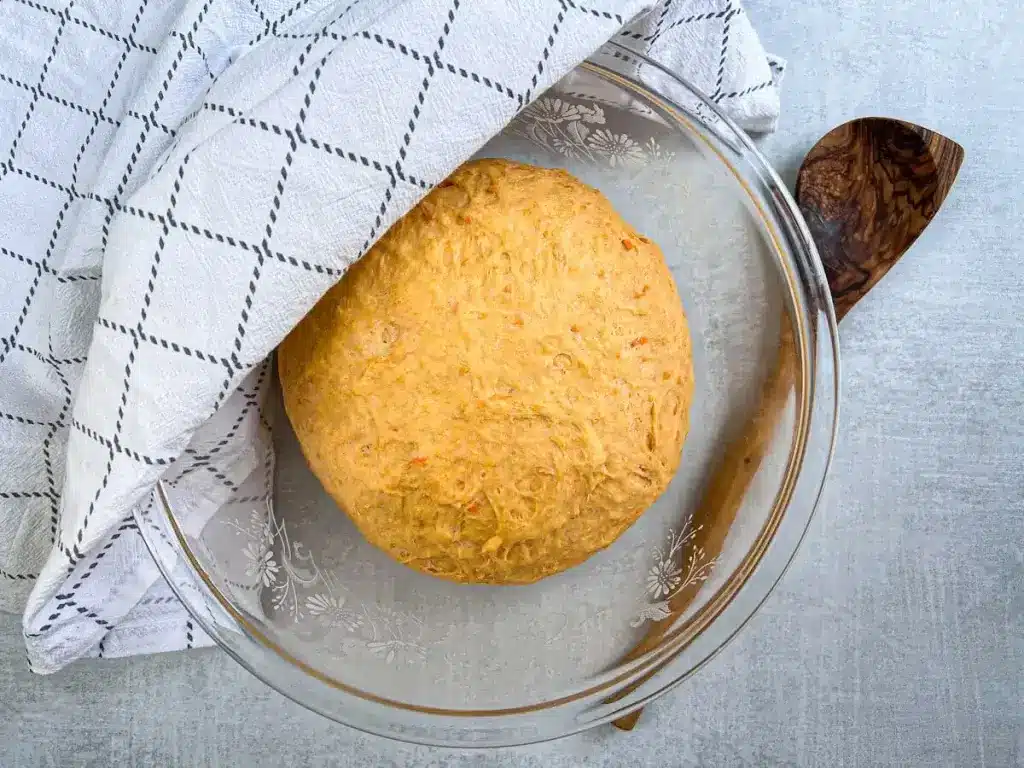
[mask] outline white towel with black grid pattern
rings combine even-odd
[[[208,644],[156,572],[133,520],[133,509],[151,502],[156,479],[169,476],[182,499],[200,499],[207,509],[225,502],[262,458],[259,401],[267,377],[263,361],[285,333],[382,231],[536,96],[612,36],[649,54],[693,81],[750,130],[770,130],[777,116],[780,62],[768,60],[737,0],[519,0],[6,0],[0,34],[0,498],[0,609],[22,611],[29,664],[39,672],[53,672],[78,657],[140,653]]]

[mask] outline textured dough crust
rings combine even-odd
[[[279,347],[279,366],[286,411],[312,470],[369,541],[411,568],[455,581],[478,583],[529,583],[573,566],[614,541],[663,492],[678,467],[693,389],[690,337],[679,297],[659,248],[626,224],[603,195],[564,172],[497,160],[480,160],[464,165],[403,218],[319,302]]]

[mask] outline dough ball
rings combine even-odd
[[[679,464],[693,388],[690,336],[679,296],[659,248],[624,222],[604,196],[565,172],[488,158],[463,165],[394,226],[305,317],[279,348],[279,368],[286,410],[312,471],[370,542],[413,569],[460,583],[527,584],[571,567],[613,542],[665,489]]]

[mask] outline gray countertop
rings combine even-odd
[[[486,752],[464,752],[407,746],[360,734],[305,711],[255,680],[220,651],[211,650],[129,660],[81,663],[49,679],[26,672],[17,617],[0,615],[0,765],[284,765],[465,766],[900,765],[1024,765],[1024,242],[1024,140],[1024,7],[1016,0],[848,0],[748,0],[748,9],[768,48],[790,60],[780,130],[762,145],[789,180],[807,148],[827,129],[851,117],[873,114],[900,116],[932,127],[963,143],[968,155],[957,186],[937,220],[903,261],[842,324],[844,398],[840,442],[827,494],[791,569],[756,618],[708,667],[651,708],[630,735],[606,727],[548,745]]]

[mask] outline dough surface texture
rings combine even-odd
[[[679,296],[659,248],[626,224],[603,195],[564,172],[498,160],[477,160],[464,165],[405,216],[319,302],[279,347],[278,363],[286,411],[312,472],[370,542],[413,569],[463,583],[526,584],[574,566],[615,541],[664,490],[676,471],[688,425],[693,386],[690,336]]]

